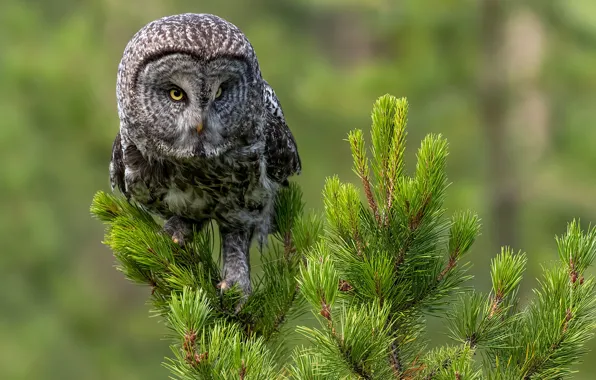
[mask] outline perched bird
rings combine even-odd
[[[300,173],[301,163],[295,140],[285,121],[284,114],[274,91],[262,77],[256,55],[246,36],[233,24],[217,16],[208,14],[182,14],[162,18],[149,23],[137,32],[126,46],[117,73],[117,99],[120,129],[113,144],[110,171],[112,189],[119,189],[125,196],[150,212],[165,219],[164,231],[182,246],[190,237],[194,227],[199,229],[210,220],[216,221],[220,229],[224,264],[220,289],[225,290],[237,284],[246,296],[251,292],[249,260],[249,248],[255,235],[265,238],[271,231],[274,201],[279,186],[287,186],[289,176]]]

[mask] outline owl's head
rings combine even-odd
[[[149,23],[136,33],[126,47],[118,71],[117,94],[122,133],[136,144],[142,152],[159,157],[189,158],[217,156],[236,146],[248,144],[262,133],[263,119],[263,85],[258,63],[253,49],[246,37],[236,26],[214,15],[200,14],[183,14],[163,18]]]

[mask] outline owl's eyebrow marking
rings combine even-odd
[[[132,86],[137,86],[140,73],[149,65],[164,58],[169,58],[182,57],[186,56],[190,59],[195,60],[199,64],[210,65],[220,62],[227,70],[225,71],[240,72],[246,70],[247,67],[250,66],[245,57],[235,54],[222,54],[206,59],[199,52],[189,49],[165,49],[157,53],[148,55],[139,63],[138,70],[133,74],[132,81]],[[229,70],[229,68],[238,68],[235,70]],[[252,78],[252,75],[248,75]]]
[[[147,66],[171,55],[173,59],[175,55],[176,56],[187,56],[192,59],[200,61],[200,57],[193,51],[189,49],[171,49],[164,49],[164,50],[154,54],[150,54],[140,61],[134,74],[133,74],[131,82],[133,86],[137,86],[139,77],[141,73]]]
[[[245,57],[241,55],[228,53],[222,53],[224,54],[219,54],[210,58],[205,60],[205,61],[209,63],[221,60],[224,63],[229,64],[232,62],[237,62],[245,64],[246,62],[246,57]]]

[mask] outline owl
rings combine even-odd
[[[246,297],[251,292],[249,254],[249,248],[255,236],[263,241],[272,230],[273,207],[277,191],[288,184],[288,177],[301,172],[301,163],[295,140],[287,125],[277,95],[262,76],[256,54],[246,36],[233,24],[217,16],[208,14],[182,14],[162,18],[149,23],[139,30],[127,44],[118,68],[116,91],[120,128],[113,144],[110,168],[110,180],[113,190],[119,190],[131,201],[165,220],[163,231],[182,246],[190,238],[194,227],[197,231],[210,221],[217,222],[221,236],[223,259],[222,277],[219,287],[223,292],[236,284]]]

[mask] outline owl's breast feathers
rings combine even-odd
[[[222,219],[235,224],[242,224],[258,217],[272,200],[276,187],[265,173],[265,157],[256,151],[236,157],[232,153],[228,156],[194,162],[177,162],[170,160],[150,160],[144,157],[133,143],[123,143],[119,133],[113,145],[112,160],[110,164],[110,178],[113,189],[119,189],[128,199],[136,202],[151,212],[166,218],[175,215],[196,219],[211,218]]]

